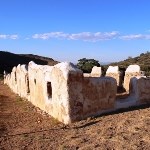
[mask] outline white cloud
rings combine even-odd
[[[44,39],[42,40],[53,38],[61,39],[76,40],[80,40],[93,42],[105,40],[115,39],[119,34],[117,31],[112,31],[114,32],[107,32],[103,33],[99,32],[94,33],[88,32],[84,32],[72,34],[60,32],[53,32],[41,34],[34,34],[32,37],[32,38],[37,39]]]
[[[51,38],[67,38],[68,36],[69,35],[62,32],[49,32],[51,33],[38,34],[34,34],[32,37],[32,38],[37,39],[41,39],[45,40]]]
[[[79,40],[88,41],[95,42],[104,40],[108,40],[113,39],[117,37],[119,33],[115,31],[111,32],[107,32],[103,33],[99,32],[94,33],[88,32],[84,32],[75,34],[71,34],[69,37],[69,39],[75,40]]]
[[[0,39],[6,39],[7,37],[7,35],[0,34]]]
[[[15,40],[19,38],[18,35],[14,34],[14,35],[0,34],[0,39],[10,39]]]
[[[132,34],[130,35],[120,36],[120,39],[125,40],[130,40],[143,39],[149,40],[150,39],[150,35],[148,34],[144,35],[146,34]]]
[[[9,38],[14,40],[19,38],[18,35],[9,35]]]
[[[42,40],[51,39],[59,39],[74,40],[78,40],[92,42],[96,42],[100,41],[116,39],[127,40],[150,40],[150,34],[134,34],[122,35],[117,31],[113,31],[111,32],[88,32],[72,33],[56,32],[52,32],[40,34],[34,34],[32,37],[34,39],[44,39]],[[9,39],[14,40],[19,39],[19,36],[16,34],[0,34],[0,39]],[[29,40],[30,38],[30,37],[26,37],[25,40]]]

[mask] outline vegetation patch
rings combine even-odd
[[[77,67],[83,71],[85,73],[90,73],[91,72],[93,67],[95,66],[100,67],[100,65],[99,61],[92,59],[83,58],[79,60],[78,59]]]

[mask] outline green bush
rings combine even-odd
[[[99,61],[93,59],[89,59],[83,58],[79,60],[78,59],[77,67],[83,71],[85,73],[90,73],[91,71],[94,66],[98,66],[99,67],[100,66]]]

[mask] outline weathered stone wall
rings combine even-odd
[[[6,74],[5,72],[4,77],[4,83],[9,85],[9,86],[13,91],[14,92],[18,94],[20,96],[28,99],[29,97],[29,89],[28,74],[28,69],[26,65],[18,65],[17,67],[13,67],[12,72],[10,74]]]
[[[91,73],[91,77],[101,77],[102,74],[101,67],[94,66],[92,69]]]
[[[47,112],[55,118],[56,118],[60,121],[65,123],[65,124],[73,122],[82,119],[79,113],[80,109],[78,106],[79,102],[83,100],[82,97],[82,79],[83,75],[82,71],[74,67],[73,64],[69,63],[61,63],[54,66],[51,72],[51,76],[52,94],[52,98],[48,104],[47,102],[46,108],[45,108]]]
[[[83,72],[75,67],[72,63],[61,63],[54,66],[53,67],[49,66],[44,66],[38,65],[33,62],[30,62],[28,67],[24,65],[19,65],[12,70],[11,74],[5,75],[4,82],[10,86],[13,91],[21,96],[26,98],[30,101],[36,106],[40,108],[48,113],[55,118],[67,124],[68,123],[83,119],[87,116],[99,114],[98,113],[102,110],[110,108],[113,108],[116,93],[115,88],[116,90],[116,85],[114,80],[109,78],[83,78]]]
[[[94,66],[92,69],[91,73],[84,73],[83,76],[86,77],[101,77],[102,74],[101,67]]]
[[[145,103],[150,102],[150,78],[142,77],[134,77],[133,79],[132,77],[130,84],[131,82],[130,87],[130,92],[134,94],[135,94],[136,99],[138,102],[139,103]]]
[[[101,113],[102,111],[110,109],[113,109],[114,107],[116,97],[117,89],[117,85],[116,80],[110,77],[92,78],[85,77],[83,81],[83,113],[84,117],[87,116],[97,115]]]
[[[28,76],[28,66],[26,65],[18,65],[16,71],[16,75],[17,89],[16,93],[20,96],[25,98],[29,99],[30,93],[29,87]]]
[[[117,86],[121,86],[122,85],[121,74],[119,70],[119,67],[117,66],[109,66],[106,72],[106,76],[111,77],[115,79],[116,79],[117,85]]]
[[[150,102],[150,79],[148,78],[132,77],[130,85],[130,96],[126,99],[124,101],[116,100],[117,86],[117,81],[119,84],[119,78],[115,76],[109,77],[85,77],[82,71],[78,69],[71,63],[60,63],[54,66],[46,66],[38,65],[31,61],[28,66],[24,65],[19,65],[13,68],[11,74],[4,74],[4,83],[8,85],[13,91],[22,97],[27,99],[36,106],[45,111],[52,116],[62,122],[66,124],[80,120],[85,118],[89,116],[95,116],[107,111],[110,111],[125,107],[128,107],[132,105],[136,105],[138,103],[143,103]],[[116,73],[118,76],[118,67]],[[128,73],[129,71],[125,72]]]
[[[30,101],[36,106],[42,109],[43,111],[45,108],[45,102],[46,96],[45,98],[46,88],[45,90],[46,86],[46,83],[44,79],[44,74],[45,72],[44,67],[46,66],[38,65],[33,62],[30,62],[28,67],[29,71],[28,69],[29,82],[30,96],[29,102]],[[47,66],[46,67],[50,68],[51,67]]]
[[[17,68],[15,67],[14,66],[10,75],[10,83],[9,83],[12,90],[17,93]]]
[[[141,76],[141,73],[140,66],[136,65],[132,65],[128,66],[128,67],[125,72],[124,83],[124,87],[127,92],[129,92],[129,90],[130,82],[131,78],[139,76]]]
[[[86,77],[91,77],[91,73],[83,73],[83,76]]]

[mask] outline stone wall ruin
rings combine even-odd
[[[112,77],[112,78],[116,79],[117,83],[117,86],[121,86],[122,84],[121,76],[121,72],[119,71],[119,67],[117,66],[109,66],[106,72],[106,76]]]
[[[126,71],[125,80],[128,83],[124,83],[125,87],[130,93],[127,98],[121,99],[116,98],[117,91],[117,87],[120,83],[119,75],[120,76],[118,67],[109,67],[105,77],[101,77],[101,68],[96,68],[89,76],[85,76],[82,71],[77,68],[71,63],[63,62],[58,64],[54,66],[40,65],[35,64],[34,62],[30,62],[28,66],[26,65],[19,65],[13,68],[11,74],[4,73],[4,83],[8,85],[12,90],[20,96],[25,98],[33,104],[46,112],[50,115],[62,122],[66,124],[84,119],[90,116],[95,116],[99,115],[103,113],[113,111],[122,108],[126,108],[132,106],[139,105],[145,103],[150,102],[150,79],[145,77],[141,77],[140,73],[140,69],[136,70],[131,68],[139,68],[131,65]],[[127,84],[130,84],[130,86],[127,89]]]
[[[125,72],[124,83],[124,88],[125,88],[128,93],[129,91],[129,89],[131,78],[141,76],[141,73],[140,66],[136,65],[132,65],[128,66],[128,67]]]
[[[85,73],[83,74],[85,78],[86,77],[101,77],[102,76],[102,72],[101,67],[94,66],[92,69],[91,73]]]

